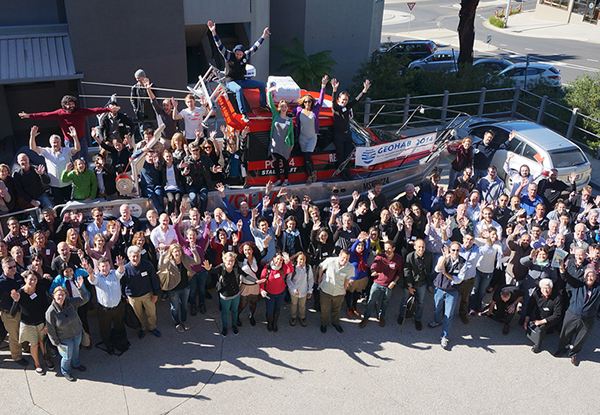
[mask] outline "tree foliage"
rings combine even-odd
[[[332,50],[326,50],[309,55],[305,51],[303,43],[297,38],[292,38],[292,47],[286,46],[276,48],[284,54],[283,62],[278,70],[290,69],[289,74],[297,83],[301,87],[308,90],[315,90],[320,86],[321,78],[326,74],[331,75],[337,63],[331,56]]]

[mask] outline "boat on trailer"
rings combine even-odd
[[[295,146],[289,159],[290,170],[287,196],[296,195],[302,199],[308,195],[313,203],[320,206],[327,205],[332,194],[338,195],[342,204],[350,204],[354,190],[363,193],[372,188],[375,183],[382,183],[382,190],[389,200],[403,192],[407,183],[419,184],[436,168],[441,158],[446,156],[445,142],[452,137],[444,131],[407,137],[396,133],[362,127],[353,118],[350,125],[355,149],[347,162],[353,181],[343,180],[336,170],[337,157],[333,141],[333,120],[331,96],[326,95],[319,116],[318,141],[312,157],[318,180],[310,186],[306,185],[307,177],[304,171],[304,160],[299,148]],[[250,122],[245,124],[237,108],[235,96],[226,89],[221,72],[212,66],[194,87],[187,88],[196,95],[208,96],[211,109],[220,112],[226,125],[240,131],[248,126],[250,130],[244,148],[243,160],[246,170],[246,186],[231,185],[226,188],[225,195],[230,204],[236,208],[245,200],[252,209],[264,199],[266,184],[270,181],[276,181],[272,158],[268,155],[272,113],[259,110],[259,94],[257,90],[244,90],[245,98],[253,112],[248,114]],[[117,177],[118,198],[110,200],[98,199],[88,202],[71,201],[60,207],[63,213],[78,211],[84,214],[84,220],[91,221],[91,209],[100,207],[108,217],[120,217],[119,208],[122,204],[130,204],[133,216],[144,219],[147,211],[153,208],[150,200],[141,196],[139,185],[139,174],[144,162],[144,155],[142,154],[131,160],[131,171]],[[220,194],[214,190],[208,192],[208,210],[223,206]],[[298,97],[310,94],[317,100],[320,93],[297,88]],[[281,188],[275,187],[269,196],[273,199]],[[90,156],[99,148],[89,147]],[[291,100],[290,111],[298,104]],[[188,203],[188,198],[184,195],[184,202]]]

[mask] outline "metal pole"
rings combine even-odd
[[[536,123],[541,125],[545,111],[546,105],[547,105],[548,97],[547,95],[544,95],[541,102]]]
[[[412,17],[412,9],[410,9],[409,25],[408,28],[408,34],[410,34],[411,25]]]
[[[445,89],[444,93],[442,109],[441,116],[441,122],[444,123],[446,122],[447,113],[449,97],[449,91]]]
[[[370,108],[371,104],[370,103],[371,100],[368,96],[365,101],[365,107],[364,120],[363,124],[366,125],[370,124],[369,123],[370,117]]]
[[[530,61],[530,55],[528,54],[527,56],[525,70],[524,84],[523,89],[526,90],[527,90],[527,73]]]
[[[506,29],[508,26],[508,18],[510,11],[511,4],[511,0],[508,0],[506,11],[505,13],[504,26]]]
[[[482,87],[480,97],[478,111],[478,117],[481,117],[483,114],[484,107],[485,103],[486,93],[486,88],[484,87]]]
[[[572,115],[569,124],[566,136],[567,139],[571,139],[576,122],[578,113],[579,112],[579,108],[573,108],[572,113]]]

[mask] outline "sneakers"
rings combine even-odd
[[[237,336],[239,334],[239,330],[237,326],[238,325],[234,325],[232,328],[232,330],[233,334]]]
[[[186,322],[184,322],[183,325],[183,327],[185,331],[189,331],[190,329],[190,327],[188,323]]]
[[[306,318],[300,318],[300,323],[302,327],[306,327],[307,326],[307,322]]]
[[[146,331],[144,330],[140,330],[138,333],[138,337],[140,340],[144,338],[146,334]]]
[[[70,374],[65,374],[65,376],[64,376],[66,380],[71,382],[75,381],[75,378]]]
[[[150,334],[151,332],[154,336],[158,337],[162,337],[162,333],[158,330],[156,328],[151,330],[150,329]]]
[[[579,366],[579,362],[580,363],[578,358],[577,355],[573,355],[571,358],[571,362],[575,367]]]
[[[415,320],[415,327],[417,331],[421,331],[423,327],[423,326],[421,322],[422,321],[419,321]]]
[[[313,183],[312,176],[308,176],[307,178],[306,185],[309,186]]]
[[[288,323],[292,326],[295,326],[296,324],[296,318],[291,318],[290,321],[290,323]]]
[[[247,115],[246,114],[242,114],[242,121],[245,123],[249,123],[250,121]]]
[[[289,186],[290,184],[288,180],[286,178],[282,184],[282,186]]]
[[[470,310],[469,313],[470,316],[474,316],[478,313],[474,310]]]
[[[386,324],[384,316],[380,315],[382,316],[379,316],[379,326],[383,328],[384,326],[385,328],[385,324]]]
[[[445,351],[446,349],[447,351],[449,342],[447,337],[442,337],[441,340],[441,346]]]
[[[360,328],[364,328],[367,324],[368,322],[368,318],[363,318],[359,325]]]
[[[282,181],[278,180],[271,186],[276,187],[278,186],[282,183],[280,182]]]
[[[224,339],[226,337],[228,333],[228,329],[227,327],[223,327],[221,334],[221,335]]]
[[[437,322],[433,321],[428,324],[428,327],[432,329],[438,327],[442,325],[441,321],[440,323],[435,323]]]
[[[312,178],[312,182],[314,182],[312,183],[317,182],[318,178],[317,180],[317,174],[315,170],[314,169],[311,176]]]
[[[179,324],[175,326],[175,328],[179,333],[183,333],[185,331],[184,327],[180,324]]]

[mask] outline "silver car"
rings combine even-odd
[[[408,67],[410,69],[418,69],[428,71],[444,71],[449,72],[456,70],[459,53],[457,50],[442,50],[434,53],[428,57],[411,62]]]
[[[509,151],[515,154],[509,161],[509,167],[517,173],[522,165],[528,165],[532,174],[536,176],[541,173],[540,179],[548,175],[549,171],[554,168],[558,170],[558,179],[568,184],[568,177],[572,172],[576,172],[576,181],[578,190],[590,182],[592,166],[581,148],[554,131],[530,121],[497,121],[492,119],[478,118],[470,118],[457,132],[457,138],[471,137],[474,143],[483,139],[484,133],[489,130],[494,132],[493,142],[500,144],[506,142],[511,131],[515,130],[517,134],[513,140],[509,143],[506,149],[498,150],[493,157],[492,164],[497,167],[499,176],[504,179],[508,190],[513,186],[509,175],[505,173],[503,167]]]

